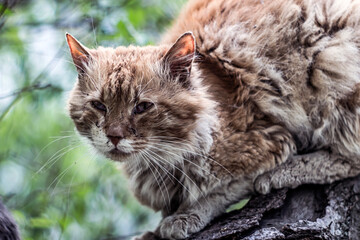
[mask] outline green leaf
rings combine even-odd
[[[38,217],[40,218],[31,218],[30,221],[30,225],[35,228],[48,228],[55,225],[56,223],[56,221],[50,219],[44,218],[42,218]]]
[[[226,212],[230,212],[235,210],[239,210],[243,208],[248,202],[251,199],[244,199],[239,202],[230,206],[226,211]]]
[[[130,21],[134,27],[138,29],[144,26],[146,22],[146,16],[144,10],[139,8],[133,9],[135,8],[132,8],[128,10],[128,16]]]
[[[118,32],[117,35],[124,39],[129,43],[134,42],[135,39],[134,38],[130,32],[125,22],[121,21],[120,20],[117,24],[117,28]]]

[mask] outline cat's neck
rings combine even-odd
[[[190,133],[191,135],[190,139],[192,147],[187,154],[192,152],[196,155],[206,156],[210,151],[213,144],[213,134],[218,131],[219,127],[219,118],[217,110],[218,104],[209,91],[209,87],[204,84],[204,78],[205,76],[202,70],[201,71],[199,67],[195,62],[191,75],[191,84],[193,84],[195,90],[194,94],[198,97],[200,102],[202,106],[202,111],[198,114],[198,118],[194,130]]]

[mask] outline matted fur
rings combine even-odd
[[[88,138],[93,146],[101,153],[114,160],[124,162],[124,167],[131,181],[131,186],[139,201],[157,211],[162,211],[164,218],[155,232],[163,238],[180,239],[200,230],[211,220],[225,210],[227,206],[257,191],[267,193],[271,188],[295,187],[303,183],[327,183],[360,173],[359,103],[360,87],[360,2],[348,0],[264,0],[193,0],[188,3],[174,24],[165,35],[159,47],[128,47],[87,49],[72,39],[68,40],[74,60],[79,72],[79,78],[69,99],[70,114],[80,134]],[[110,153],[114,146],[110,129],[117,129],[119,142],[115,144],[121,153]],[[135,109],[141,101],[152,107],[140,114],[134,114]],[[101,102],[107,110],[101,111],[92,105],[94,101]]]

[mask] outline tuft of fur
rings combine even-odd
[[[88,49],[72,38],[67,38],[73,58],[79,72],[79,78],[69,99],[69,111],[77,129],[99,152],[116,161],[121,161],[130,180],[132,189],[140,202],[162,213],[164,218],[155,232],[163,238],[182,239],[200,230],[215,217],[220,214],[231,204],[257,191],[266,194],[271,188],[294,187],[304,183],[327,183],[360,173],[359,97],[360,91],[360,2],[349,0],[276,0],[195,0],[189,2],[173,25],[165,35],[161,44],[155,47],[128,47]],[[142,102],[151,107],[138,114],[137,109]],[[106,112],[93,106],[94,100],[106,106]],[[113,153],[114,145],[118,152]],[[109,134],[115,131],[116,136]]]
[[[7,240],[20,240],[20,236],[18,228],[13,218],[9,212],[0,200],[0,239]]]

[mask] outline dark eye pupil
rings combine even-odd
[[[105,111],[106,113],[106,109],[107,110],[105,105],[100,102],[96,101],[93,101],[92,103],[93,107],[101,111]]]
[[[150,108],[153,104],[153,103],[148,102],[144,102],[139,104],[134,108],[134,114],[139,114],[144,112]]]
[[[144,111],[145,109],[145,108],[144,104],[140,104],[136,106],[136,112],[138,112],[139,113]]]

